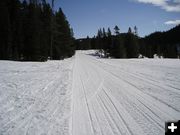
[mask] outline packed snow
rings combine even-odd
[[[18,62],[4,61],[0,61],[0,135],[22,135],[24,134],[29,135],[43,135],[47,134],[56,135],[69,135],[69,120],[71,117],[71,95],[72,69],[73,63],[72,59],[68,59],[63,61],[51,61],[43,63],[33,62]]]
[[[75,57],[61,61],[49,61],[44,63],[0,61],[0,134],[5,135],[9,134],[14,135],[28,134],[32,135],[44,135],[49,134],[56,135],[164,135],[165,129],[165,121],[180,120],[180,59],[104,59],[94,56],[94,51],[77,51]]]

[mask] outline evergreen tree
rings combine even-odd
[[[1,42],[0,51],[0,59],[9,59],[11,55],[11,30],[10,15],[8,8],[9,2],[9,0],[1,0],[0,3],[0,21],[1,19],[0,24],[0,44]]]
[[[11,0],[9,3],[9,8],[10,18],[11,28],[10,26],[11,32],[11,37],[12,35],[11,39],[12,43],[11,41],[11,55],[10,59],[17,60],[20,58],[20,47],[21,43],[22,29],[21,30],[22,26],[21,13],[20,11],[21,7],[21,3],[17,0]]]
[[[51,42],[51,33],[52,35],[51,27],[51,23],[52,13],[53,15],[52,10],[49,4],[44,0],[43,5],[43,7],[41,13],[42,29],[41,43],[42,47],[41,46],[42,59],[47,59],[48,57],[49,55],[50,57],[50,52],[51,46],[50,48]]]
[[[137,37],[138,35],[138,29],[135,25],[134,27],[134,33]]]
[[[53,59],[63,59],[67,57],[72,57],[70,56],[74,55],[74,51],[73,38],[72,36],[70,27],[68,21],[67,21],[65,16],[61,8],[60,8],[58,12],[56,12],[55,19],[56,24],[55,25],[55,29],[56,29],[54,37],[53,50],[54,54],[53,52]]]
[[[61,9],[57,14],[53,13],[52,9],[48,3],[46,3],[46,0],[29,0],[27,3],[26,0],[21,1],[17,0],[1,0],[0,5],[1,6],[0,11],[0,40],[1,44],[0,49],[0,59],[18,60],[37,61],[43,61],[47,60],[48,56],[51,56],[51,51],[52,39],[52,35],[56,35],[58,42],[54,48],[57,53],[58,59],[72,56],[74,53],[73,39],[74,41],[72,30],[70,28],[65,16]],[[52,18],[57,19],[56,26],[52,22]],[[53,25],[53,30],[52,28]]]
[[[97,48],[99,49],[100,57],[104,56],[103,55],[103,33],[101,27],[98,31],[97,36],[97,46],[98,44]]]
[[[85,45],[87,50],[90,49],[91,49],[91,42],[89,36],[87,36],[86,41],[86,45]]]
[[[102,48],[104,51],[104,57],[108,57],[109,50],[108,39],[107,34],[105,30],[105,28],[103,28],[103,33],[102,44],[103,44]]]
[[[120,31],[119,27],[117,25],[114,27],[114,31],[115,35],[119,35],[120,34],[119,30]]]
[[[103,28],[102,37],[105,38],[106,37],[106,33],[105,28]]]
[[[113,36],[112,35],[110,28],[108,28],[107,35],[109,37]]]
[[[126,37],[126,38],[125,44],[127,53],[127,58],[137,58],[139,54],[139,50],[138,41],[137,37],[133,34],[132,33],[128,33]]]
[[[113,47],[111,53],[112,51],[111,55],[112,57],[119,58],[126,58],[126,52],[123,41],[121,37],[122,36],[117,36],[119,37],[115,37],[113,41]]]
[[[132,30],[130,26],[128,29],[128,33],[132,33]]]
[[[111,51],[113,47],[112,42],[112,34],[110,28],[108,28],[107,33],[107,56],[111,56],[109,55],[113,53]]]
[[[97,38],[102,38],[103,37],[103,33],[101,27],[98,31],[97,36]]]
[[[99,49],[102,55],[103,53],[107,57],[110,55],[117,58],[134,58],[138,57],[139,52],[146,56],[151,57],[155,54],[170,58],[176,58],[180,54],[179,49],[180,38],[179,37],[180,29],[180,25],[168,31],[164,32],[155,32],[144,38],[138,38],[138,30],[135,25],[133,32],[129,26],[128,32],[120,35],[120,29],[115,25],[114,31],[115,35],[113,36],[109,27],[106,34],[105,28],[99,29],[96,37],[90,38],[88,37],[84,39],[74,42],[73,31],[68,22],[62,10],[60,9],[56,12],[53,11],[54,4],[54,0],[52,0],[52,7],[44,0],[29,0],[27,3],[26,0],[22,1],[18,0],[0,0],[0,20],[0,59],[17,60],[41,61],[45,61],[49,56],[54,59],[62,59],[67,57],[71,57],[74,53],[74,43],[77,49]]]
[[[28,21],[26,25],[27,25],[26,30],[26,34],[24,50],[24,59],[29,61],[30,60],[37,61],[41,60],[41,40],[42,26],[41,28],[42,24],[40,18],[40,13],[41,15],[40,9],[37,7],[36,2],[37,1],[29,1],[31,2],[28,7],[27,19]]]

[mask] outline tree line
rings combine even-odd
[[[99,51],[99,55],[102,57],[124,58],[131,58],[146,57],[153,58],[155,54],[162,57],[167,58],[175,58],[180,57],[180,37],[179,39],[180,31],[180,25],[179,25],[168,31],[162,32],[155,32],[143,38],[138,36],[138,28],[135,26],[133,29],[129,27],[128,32],[126,33],[122,33],[120,32],[120,28],[117,26],[114,27],[114,31],[113,33],[109,27],[107,31],[103,28],[98,30],[97,35],[92,38],[86,37],[88,38],[78,39],[75,41],[76,49],[79,50],[98,49]]]
[[[66,18],[66,17],[61,8],[57,11],[53,11],[51,5],[44,0],[31,0],[27,1],[25,0],[21,1],[17,0],[1,0],[0,3],[0,59],[7,60],[11,60],[34,61],[45,61],[49,58],[50,59],[62,59],[73,56],[75,52],[73,32]]]
[[[140,46],[140,52],[145,56],[152,58],[153,56],[153,54],[158,54],[156,55],[163,56],[165,58],[180,58],[180,25],[178,25],[173,28],[167,31],[163,32],[155,32],[143,38],[141,38],[139,42]]]
[[[162,32],[155,32],[143,38],[138,36],[138,30],[136,26],[133,29],[129,28],[127,33],[122,33],[119,27],[115,26],[112,33],[111,29],[100,28],[97,33],[97,35],[91,38],[89,37],[75,40],[73,36],[73,31],[68,22],[64,13],[61,8],[57,11],[53,11],[53,3],[52,6],[44,0],[21,0],[0,0],[0,59],[5,60],[37,61],[45,61],[49,59],[62,59],[73,56],[75,52],[75,48],[77,50],[98,49],[101,57],[128,58],[138,58],[142,53],[142,56],[152,58],[154,54],[167,58],[175,58],[180,57],[180,39],[178,35],[180,35],[180,25],[168,31]]]

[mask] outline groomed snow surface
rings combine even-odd
[[[49,135],[135,135],[164,135],[165,129],[165,121],[180,120],[180,59],[101,59],[93,55],[93,51],[77,51],[75,57],[61,61],[49,61],[44,63],[24,62],[0,61],[0,135]]]

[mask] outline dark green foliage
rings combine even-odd
[[[84,39],[80,39],[75,41],[76,49],[77,50],[88,50],[92,48],[91,46],[95,43],[92,42],[94,41],[93,38],[91,39],[87,36],[88,37]],[[94,49],[95,49],[95,48],[94,47]]]
[[[134,33],[137,37],[138,35],[138,30],[136,26],[134,28]]]
[[[141,44],[143,42],[144,45],[141,45],[140,49],[140,53],[148,57],[153,57],[153,54],[156,54],[162,56],[166,58],[177,58],[178,54],[178,47],[180,44],[180,37],[179,39],[180,31],[180,25],[179,25],[174,28],[166,32],[157,32],[153,33],[146,37],[141,39],[140,40]]]
[[[48,3],[44,0],[40,1],[36,0],[30,0],[28,4],[25,0],[20,2],[19,0],[1,0],[0,5],[0,44],[0,59],[31,61],[46,61],[50,55],[51,49],[55,53],[53,59],[60,59],[70,57],[74,54],[74,45],[73,47],[74,40],[71,29],[65,16],[61,10],[57,12],[53,13],[52,9]],[[54,43],[53,48],[51,48],[51,40]],[[54,37],[55,41],[50,37]],[[52,22],[53,19],[57,22]]]
[[[107,33],[103,27],[103,30],[99,29],[96,37],[93,37],[91,40],[91,44],[92,48],[86,48],[87,44],[87,39],[84,39],[76,40],[76,48],[84,50],[85,48],[88,49],[99,49],[100,56],[107,57],[122,58],[137,58],[138,56],[139,51],[138,44],[138,37],[131,33],[123,34],[122,34],[118,31],[121,30],[117,27],[119,26],[115,26],[114,31],[115,35],[112,35],[111,32],[110,28],[108,28]]]
[[[49,4],[46,3],[45,0],[44,0],[43,4],[42,2],[43,6],[41,13],[41,21],[44,22],[41,27],[42,27],[43,36],[41,36],[41,44],[43,45],[41,49],[42,54],[44,58],[48,58],[49,55],[50,57],[50,53],[51,37],[52,31],[51,27],[52,23],[51,25],[52,21],[51,23],[52,14],[52,10]]]
[[[130,26],[127,33],[120,33],[119,30],[118,26],[115,26],[114,31],[115,36],[111,34],[111,31],[109,27],[107,31],[107,33],[103,27],[103,29],[99,29],[98,32],[97,36],[90,39],[88,37],[88,42],[87,44],[87,39],[84,39],[76,40],[75,46],[76,44],[76,49],[80,50],[83,49],[99,49],[100,54],[104,53],[104,57],[124,58],[136,58],[141,54],[146,57],[153,58],[153,55],[156,54],[159,56],[162,56],[166,58],[175,58],[180,57],[180,37],[179,39],[180,31],[180,25],[179,25],[174,28],[166,32],[155,32],[144,38],[142,38],[138,37],[138,29],[135,25],[134,30],[133,32]],[[90,44],[89,46],[89,40],[91,40]]]
[[[128,32],[125,38],[125,45],[127,53],[127,58],[137,58],[139,54],[139,49],[138,44],[139,46],[138,41],[137,36],[136,36],[133,34],[129,32]]]
[[[68,57],[72,57],[70,56],[74,55],[74,47],[72,35],[72,30],[70,28],[68,21],[67,21],[65,16],[62,10],[63,9],[59,9],[59,10],[60,11],[56,12],[55,17],[55,30],[54,37],[53,42],[54,40],[53,47],[53,59],[63,59]]]
[[[0,0],[0,59],[9,60],[39,61],[46,61],[49,57],[52,59],[62,59],[73,56],[75,52],[75,49],[81,49],[85,50],[92,49],[98,49],[101,56],[105,57],[124,58],[137,58],[140,53],[144,56],[152,58],[154,54],[168,58],[175,58],[180,57],[180,25],[168,31],[164,32],[156,32],[149,35],[144,38],[138,37],[138,29],[135,25],[133,32],[130,26],[127,33],[120,33],[120,28],[116,25],[114,28],[114,36],[111,32],[109,27],[106,32],[106,28],[99,29],[97,35],[92,38],[86,37],[88,38],[75,40],[73,37],[73,31],[68,22],[61,8],[55,13],[52,8],[54,0],[52,0],[52,7],[44,0],[29,0],[27,3],[26,0],[20,2],[19,0]]]
[[[27,20],[28,20],[26,25],[27,25],[25,33],[26,33],[25,36],[24,53],[23,58],[24,56],[24,60],[26,60],[30,61],[30,60],[34,61],[38,61],[43,57],[41,52],[41,48],[43,48],[41,41],[42,37],[41,37],[43,33],[42,28],[42,23],[40,19],[39,18],[41,14],[41,11],[38,6],[37,8],[36,5],[32,3],[30,3],[28,7]]]
[[[3,59],[8,59],[12,57],[12,36],[11,21],[10,22],[11,15],[10,8],[9,4],[10,0],[1,0],[0,3],[0,31],[0,58]]]
[[[119,27],[117,25],[114,27],[114,31],[115,35],[119,35],[120,34],[119,30],[120,31]]]
[[[124,45],[123,40],[121,36],[116,36],[118,37],[114,37],[113,41],[110,55],[113,57],[118,58],[126,58],[126,50]]]
[[[130,26],[128,29],[128,33],[132,33],[132,30]]]

